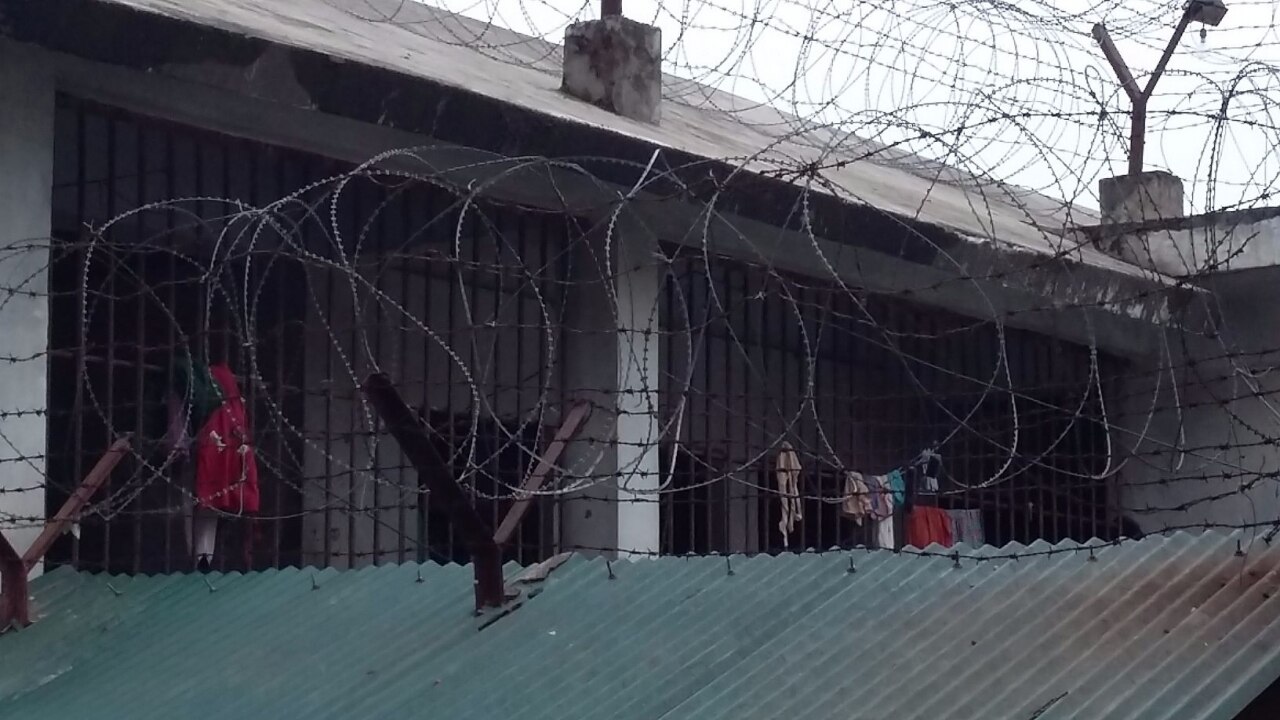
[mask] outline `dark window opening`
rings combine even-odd
[[[224,518],[217,563],[224,569],[398,562],[459,557],[447,527],[432,528],[414,473],[390,437],[376,437],[357,386],[373,370],[388,371],[407,401],[455,417],[479,417],[475,456],[483,472],[458,470],[480,497],[519,483],[529,464],[529,451],[548,436],[515,422],[559,401],[557,367],[549,360],[558,350],[563,238],[573,230],[567,218],[468,201],[429,182],[372,174],[342,176],[352,169],[336,161],[141,116],[60,95],[56,125],[48,406],[47,508],[56,511],[117,435],[133,433],[138,453],[122,462],[92,503],[76,534],[58,540],[49,562],[112,572],[166,572],[190,568],[190,463],[163,463],[168,394],[176,363],[186,356],[227,362],[237,376],[251,421],[263,506],[254,520]],[[510,547],[510,557],[527,564],[555,551],[542,500]],[[507,499],[484,508],[491,517],[505,509]],[[514,431],[520,443],[499,440]]]

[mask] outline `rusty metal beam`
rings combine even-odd
[[[546,451],[539,459],[538,464],[522,485],[519,495],[505,516],[494,536],[495,543],[500,546],[506,543],[519,525],[530,506],[535,492],[539,490],[550,472],[554,468],[567,444],[578,431],[590,411],[590,404],[580,401],[571,408]]]
[[[447,463],[431,441],[426,425],[406,404],[386,374],[376,373],[369,376],[362,386],[362,391],[419,475],[419,482],[427,486],[429,501],[442,503],[468,543],[475,576],[476,611],[489,607],[500,607],[505,601],[500,547],[494,541],[492,531],[479,515],[454,477]]]
[[[1136,102],[1142,93],[1142,90],[1131,73],[1119,51],[1112,40],[1106,27],[1103,23],[1097,23],[1093,27],[1091,32],[1092,36],[1099,45],[1130,100]]]
[[[1103,23],[1096,23],[1092,29],[1092,36],[1100,47],[1132,103],[1132,111],[1130,139],[1129,175],[1141,174],[1144,163],[1147,107],[1156,85],[1166,68],[1171,57],[1181,40],[1190,22],[1195,18],[1197,3],[1188,3],[1172,36],[1145,86],[1140,88]]]
[[[104,483],[119,462],[131,450],[131,443],[128,437],[120,437],[97,462],[74,493],[68,498],[53,518],[48,521],[40,534],[22,557],[24,568],[28,572],[42,560],[58,537],[64,533],[70,524],[79,521],[81,511],[95,493]]]
[[[16,627],[24,627],[30,624],[28,579],[27,570],[21,558],[5,536],[0,531],[0,632]]]

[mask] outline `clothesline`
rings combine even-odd
[[[950,547],[961,534],[965,542],[983,544],[982,513],[966,509],[942,509],[915,503],[918,495],[936,497],[940,490],[938,480],[942,470],[942,457],[933,447],[922,450],[906,468],[899,467],[883,475],[868,475],[852,470],[845,471],[844,492],[840,500],[841,514],[861,526],[866,522],[872,522],[876,546],[884,548],[899,548],[899,529],[894,519],[900,515],[906,524],[906,543],[923,547],[934,543]],[[803,469],[798,455],[789,442],[783,442],[777,455],[776,477],[781,509],[778,527],[785,547],[789,547],[791,535],[803,518],[799,487]]]

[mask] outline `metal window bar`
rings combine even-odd
[[[219,233],[254,232],[214,197],[260,206],[345,169],[334,161],[144,117],[60,95],[56,128],[55,249],[51,271],[50,375],[65,380],[49,388],[48,506],[58,507],[88,458],[107,446],[111,433],[130,432],[154,440],[163,435],[165,403],[175,364],[185,353],[211,352],[234,364],[251,417],[262,485],[262,515],[253,528],[223,522],[225,567],[349,564],[455,557],[455,537],[446,520],[432,531],[426,499],[400,453],[363,451],[377,430],[366,425],[343,357],[356,359],[358,372],[373,362],[415,368],[405,387],[421,385],[423,405],[442,420],[455,448],[466,438],[488,447],[493,456],[454,471],[468,475],[487,515],[498,518],[510,503],[505,486],[518,486],[552,432],[526,420],[533,397],[556,408],[563,379],[547,371],[563,350],[558,327],[548,344],[543,313],[534,308],[532,286],[554,308],[560,301],[565,263],[552,261],[571,234],[572,224],[473,202],[458,256],[452,252],[459,209],[451,193],[420,182],[404,188],[357,178],[337,205],[344,252],[364,236],[362,263],[352,270],[366,274],[380,293],[400,294],[403,304],[474,363],[490,363],[476,378],[488,406],[503,406],[471,436],[469,387],[424,332],[381,302],[365,313],[352,310],[345,272],[302,261],[294,246],[335,258],[322,185],[301,200],[319,209],[310,217],[296,206],[281,211],[296,227],[287,240],[267,229],[254,249],[216,260],[209,251]],[[185,506],[191,503],[190,469],[180,464],[153,478],[159,452],[152,447],[138,460],[123,461],[91,505],[80,536],[60,539],[49,554],[52,562],[115,572],[163,572],[190,566]],[[509,546],[510,560],[538,561],[555,553],[554,498],[544,497]],[[475,337],[475,328],[463,328],[459,300],[465,294],[480,326],[494,324],[484,339],[516,351],[491,355],[459,344]],[[179,213],[156,208],[117,224],[101,239],[85,233],[125,211],[186,197]],[[372,501],[352,494],[333,479],[344,474],[375,479]],[[213,263],[210,284],[200,280]]]
[[[884,296],[863,299],[875,322],[869,323],[843,289],[717,258],[709,270],[702,258],[668,250],[677,257],[661,300],[665,357],[661,401],[668,420],[684,399],[686,416],[675,457],[692,459],[663,464],[664,477],[671,477],[671,490],[661,501],[663,553],[781,551],[773,471],[776,452],[767,452],[742,474],[760,487],[752,512],[758,535],[749,542],[734,539],[725,497],[700,491],[700,477],[730,471],[787,438],[802,450],[804,518],[790,549],[849,547],[869,542],[870,532],[839,516],[838,505],[815,497],[837,498],[843,491],[843,468],[880,473],[912,460],[918,452],[956,428],[956,418],[971,417],[941,450],[945,459],[942,493],[933,500],[940,508],[981,510],[989,544],[1115,535],[1105,482],[1086,477],[1102,466],[1105,443],[1096,397],[1075,412],[1090,383],[1088,350],[1016,329],[1004,328],[1012,389],[997,365],[998,336],[993,326]],[[693,353],[701,364],[689,374],[676,357],[688,342],[703,342]],[[1018,398],[1018,442],[1015,448],[1010,391]],[[817,422],[838,447],[822,449],[816,431]],[[815,366],[812,398],[805,386],[810,352]],[[1005,480],[983,487],[1008,460]],[[1120,363],[1102,356],[1102,373],[1112,372]],[[718,307],[707,307],[711,282]],[[801,322],[811,344],[808,353],[802,341]],[[884,346],[892,340],[906,360]],[[705,340],[687,328],[705,328]],[[994,374],[993,388],[982,391]]]

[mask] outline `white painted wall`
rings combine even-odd
[[[659,551],[660,509],[657,491],[660,485],[658,443],[661,437],[658,402],[658,388],[661,359],[658,300],[663,280],[662,264],[654,258],[658,241],[640,224],[623,221],[609,233],[598,233],[574,245],[572,279],[566,322],[569,328],[564,351],[566,396],[591,402],[594,408],[579,434],[565,449],[563,482],[576,484],[585,490],[571,496],[563,506],[561,541],[567,549],[599,550],[613,549],[642,556]]]
[[[1264,268],[1280,263],[1280,217],[1254,211],[1245,211],[1224,216],[1214,223],[1200,222],[1197,227],[1151,231],[1126,235],[1112,245],[1114,251],[1129,262],[1166,274],[1180,277],[1201,275],[1207,272],[1230,271]]]
[[[1120,503],[1146,533],[1207,523],[1229,525],[1268,523],[1280,519],[1280,446],[1273,441],[1280,438],[1280,268],[1272,267],[1219,275],[1206,284],[1220,318],[1220,336],[1213,340],[1197,339],[1177,332],[1168,334],[1168,357],[1145,364],[1123,388],[1123,430],[1115,434],[1116,441],[1132,454],[1121,474]]]
[[[41,413],[47,401],[47,372],[48,316],[46,271],[49,258],[47,250],[17,249],[30,243],[46,244],[50,236],[54,121],[54,78],[49,64],[21,47],[0,45],[0,160],[0,374],[0,492],[0,526],[19,553],[25,551],[38,534],[45,509],[44,477],[45,419]]]

